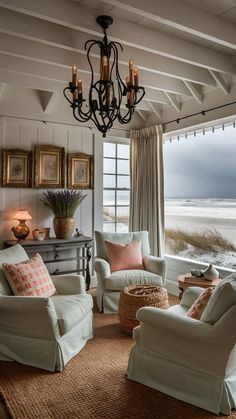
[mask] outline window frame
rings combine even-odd
[[[127,145],[130,147],[130,139],[106,138],[103,141],[103,191],[114,191],[114,205],[104,205],[104,196],[102,200],[102,206],[103,210],[107,207],[114,208],[114,221],[110,222],[110,224],[115,225],[115,232],[117,232],[117,225],[121,223],[117,220],[118,213],[117,208],[126,208],[130,209],[130,198],[129,200],[129,204],[125,205],[117,204],[117,198],[118,192],[123,191],[128,191],[130,196],[130,184],[128,188],[124,187],[120,188],[118,186],[118,177],[120,176],[125,177],[130,179],[130,169],[128,174],[121,174],[117,173],[118,165],[118,160],[125,161],[129,161],[129,170],[130,168],[130,152],[129,154],[129,158],[118,157],[118,145]],[[110,159],[115,161],[115,173],[104,172],[104,159]],[[115,157],[105,156],[104,153],[104,144],[106,143],[111,144],[115,144]],[[115,187],[104,187],[104,175],[111,176],[115,176]],[[103,229],[105,224],[109,224],[109,222],[105,222],[103,218]]]

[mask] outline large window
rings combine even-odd
[[[164,146],[165,174],[165,204],[166,226],[166,253],[236,269],[236,130],[232,125],[213,130],[207,130],[178,138],[171,142],[166,142]]]
[[[104,142],[103,149],[103,230],[111,232],[128,232],[129,211],[130,193],[130,148],[129,144],[114,142],[108,141],[110,142]]]

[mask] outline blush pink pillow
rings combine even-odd
[[[211,288],[207,288],[204,292],[201,293],[197,299],[190,308],[186,314],[187,316],[198,320],[200,319],[203,312],[213,292],[214,288],[210,287]]]
[[[23,262],[18,263],[14,264],[8,264],[6,263],[2,264],[3,269],[5,274],[14,294],[20,296],[34,296],[49,297],[56,293],[56,290],[48,271],[40,255],[36,254],[35,256],[30,259]]]
[[[141,240],[133,241],[127,244],[120,243],[107,240],[104,241],[108,253],[109,261],[111,272],[115,271],[133,269],[144,269],[142,260],[141,247]]]

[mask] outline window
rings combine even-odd
[[[214,264],[236,269],[236,236],[235,231],[236,209],[236,129],[232,126],[223,126],[217,129],[203,130],[199,133],[176,139],[181,141],[166,142],[164,146],[165,176],[165,209],[166,231],[166,253],[186,258]]]
[[[130,144],[114,142],[108,141],[110,142],[104,142],[103,149],[103,230],[111,232],[128,232],[129,213],[130,193]]]

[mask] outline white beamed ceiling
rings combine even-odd
[[[146,89],[145,98],[138,108],[136,116],[143,126],[148,123],[163,122],[186,115],[189,111],[194,112],[236,101],[236,0],[94,0],[41,0],[37,2],[30,0],[0,0],[0,98],[1,114],[9,110],[8,85],[17,85],[17,91],[29,88],[35,90],[43,113],[49,114],[57,111],[57,106],[63,107],[63,102],[60,97],[71,76],[71,65],[77,63],[85,90],[89,87],[90,74],[83,44],[89,39],[101,39],[101,31],[94,18],[100,14],[110,14],[115,21],[108,31],[108,38],[122,43],[125,52],[120,54],[120,72],[124,79],[127,73],[127,63],[131,56],[139,68],[140,82]],[[223,108],[222,117],[236,114],[236,105]],[[98,63],[99,57],[95,55],[92,62]]]

